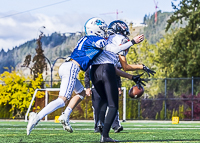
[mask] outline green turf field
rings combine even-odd
[[[44,143],[49,142],[53,143],[56,142],[63,142],[67,143],[78,142],[100,142],[100,133],[95,133],[93,128],[94,124],[93,122],[79,122],[71,123],[72,127],[73,127],[74,131],[73,133],[69,133],[63,130],[61,124],[52,122],[40,122],[28,137],[26,134],[26,130],[27,122],[21,121],[0,121],[0,142],[4,143],[13,142],[40,142]],[[120,141],[121,142],[200,142],[200,123],[178,123],[180,124],[162,123],[134,122],[130,122],[122,122],[124,129],[121,133],[116,133],[111,129],[110,133],[110,137]]]

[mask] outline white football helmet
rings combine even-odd
[[[85,24],[85,27],[84,25],[86,35],[89,36],[91,35],[103,37],[103,38],[106,37],[107,25],[103,19],[94,17],[94,18],[89,19]]]

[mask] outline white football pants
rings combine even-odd
[[[83,85],[80,82],[77,78],[77,76],[80,70],[80,67],[71,61],[67,62],[66,62],[62,64],[59,68],[59,75],[61,79],[61,82],[59,96],[63,96],[67,98],[69,100],[71,96],[73,91],[77,94],[83,91],[84,89]]]

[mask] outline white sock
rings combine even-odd
[[[40,120],[47,115],[51,113],[57,109],[65,106],[65,104],[63,100],[61,98],[57,98],[57,99],[51,102],[41,110],[38,114],[38,116]]]
[[[67,107],[64,112],[69,118],[70,116],[71,112],[72,114],[72,109],[69,107]]]

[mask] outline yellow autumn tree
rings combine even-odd
[[[34,93],[35,89],[40,88],[43,80],[41,73],[34,81],[31,77],[26,77],[22,74],[19,72],[13,71],[10,73],[6,71],[4,73],[0,75],[0,82],[1,80],[0,89],[0,106],[9,108],[10,109],[6,109],[11,113],[10,116],[14,116],[17,114],[19,114],[23,116],[28,108],[31,100]],[[36,95],[40,98],[44,95],[40,93]],[[0,115],[3,116],[1,112],[0,110]]]

